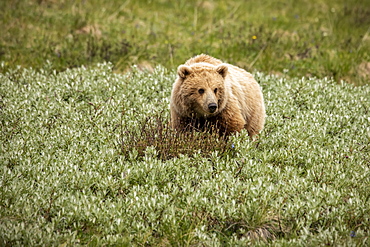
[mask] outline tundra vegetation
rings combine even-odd
[[[96,246],[107,245],[138,246],[242,246],[246,245],[261,246],[365,246],[370,244],[370,157],[370,86],[366,78],[369,59],[369,6],[366,1],[293,1],[286,3],[228,1],[228,6],[222,1],[47,1],[1,1],[0,72],[0,239],[1,246]],[[267,112],[266,125],[258,140],[251,142],[245,130],[226,141],[210,134],[195,132],[179,134],[169,128],[169,102],[171,87],[176,75],[176,67],[195,53],[206,52],[252,71],[263,90]],[[311,47],[305,56],[297,54]]]
[[[365,245],[369,243],[370,195],[370,169],[369,86],[354,86],[346,83],[338,84],[328,79],[306,78],[289,79],[258,73],[254,73],[264,90],[268,116],[265,128],[257,141],[251,142],[245,130],[226,141],[205,133],[179,135],[168,128],[169,116],[169,96],[176,72],[157,65],[153,73],[140,71],[135,67],[124,75],[114,73],[112,64],[101,64],[91,68],[82,67],[59,72],[49,69],[47,65],[39,70],[18,68],[0,76],[1,112],[1,149],[0,238],[4,245],[40,245],[75,244],[108,245],[114,244],[157,245],[241,245],[255,241],[261,244],[287,245]]]
[[[318,77],[333,77],[335,81],[345,80],[349,83],[360,85],[368,83],[370,71],[370,7],[369,0],[325,0],[313,1],[305,0],[271,1],[267,0],[253,1],[243,1],[239,0],[223,1],[180,0],[176,1],[162,0],[153,1],[147,0],[103,0],[75,0],[19,0],[15,1],[0,1],[0,59],[6,62],[1,71],[20,65],[37,68],[42,67],[46,60],[50,60],[57,71],[104,61],[113,62],[115,71],[120,72],[135,64],[151,70],[159,64],[172,69],[196,54],[205,53],[250,71],[255,69],[270,74],[275,74],[293,77],[311,76]]]

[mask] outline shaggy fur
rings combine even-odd
[[[262,93],[260,87],[251,74],[240,68],[223,62],[210,56],[202,54],[188,60],[184,65],[180,65],[177,72],[178,76],[173,86],[170,105],[171,113],[171,126],[175,129],[179,130],[196,129],[202,130],[210,128],[217,131],[222,135],[228,135],[243,129],[247,129],[249,136],[253,138],[257,134],[263,129],[265,116],[265,110]]]

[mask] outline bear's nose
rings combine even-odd
[[[209,110],[211,113],[215,112],[217,108],[217,104],[215,103],[210,103],[208,106]]]

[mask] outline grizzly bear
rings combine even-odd
[[[201,54],[190,59],[183,65],[179,66],[177,72],[177,79],[173,85],[170,103],[171,119],[171,127],[177,130],[195,130],[206,131],[211,130],[216,131],[221,135],[227,136],[233,133],[238,132],[245,128],[252,139],[263,129],[265,117],[265,110],[262,93],[259,85],[251,74],[242,69],[205,54]]]

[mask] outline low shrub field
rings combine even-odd
[[[0,81],[0,246],[7,246],[235,246],[365,246],[370,244],[370,87],[366,85],[357,87],[344,83],[335,83],[329,79],[285,77],[253,72],[263,90],[267,112],[265,128],[256,141],[250,141],[245,130],[226,141],[208,133],[178,134],[169,128],[169,98],[176,71],[158,66],[151,72],[132,67],[129,72],[122,74],[113,73],[113,64],[103,63],[88,67],[82,66],[60,72],[54,69],[52,64],[46,62],[39,68],[9,68],[3,63]]]

